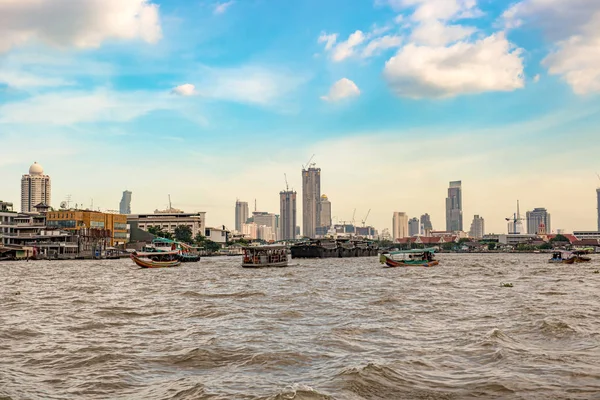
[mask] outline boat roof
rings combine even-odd
[[[433,253],[435,252],[435,248],[426,248],[422,249],[418,249],[402,250],[390,252],[390,254],[418,254],[428,252]]]
[[[244,249],[255,250],[269,250],[284,249],[288,247],[284,245],[260,245],[258,246],[245,246]]]

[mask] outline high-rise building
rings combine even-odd
[[[312,238],[316,237],[316,228],[320,226],[320,196],[321,198],[320,181],[321,169],[308,166],[308,169],[303,169],[302,173],[303,191],[302,195],[303,217],[303,227],[302,234],[307,237]]]
[[[248,219],[249,215],[249,210],[248,203],[242,201],[236,200],[235,213],[235,230],[238,232],[242,232],[242,225],[246,223]]]
[[[413,237],[411,236],[416,236],[420,234],[420,222],[418,218],[414,217],[415,218],[410,219],[408,223],[408,236]]]
[[[41,203],[46,205],[50,205],[51,199],[51,181],[49,176],[44,174],[43,167],[35,162],[29,169],[29,174],[23,175],[21,183],[21,212],[36,212],[35,206]]]
[[[295,239],[295,229],[297,221],[296,218],[297,215],[296,210],[296,203],[297,193],[294,191],[280,191],[280,240],[286,240]]]
[[[598,226],[598,230],[600,233],[600,188],[599,188],[595,191],[597,191],[597,208]]]
[[[528,211],[526,214],[527,232],[529,234],[542,234],[551,232],[551,217],[545,208],[536,208],[532,211]]]
[[[328,198],[324,193],[320,199],[320,220],[319,227],[328,227],[332,226],[332,222],[331,203]]]
[[[127,190],[123,192],[121,201],[120,202],[119,210],[120,214],[122,214],[126,215],[131,214],[131,200],[132,192]]]
[[[448,190],[448,196],[446,199],[446,231],[452,232],[463,231],[462,197],[461,181],[451,181]]]
[[[427,232],[431,232],[433,229],[431,221],[430,216],[427,212],[420,217],[420,220],[421,226],[423,230],[422,234],[427,234]]]
[[[270,228],[269,233],[273,235],[272,239],[267,239],[259,234],[259,239],[270,240],[277,240],[277,219],[276,215],[266,212],[253,211],[253,222],[258,226],[265,226]]]
[[[485,234],[485,232],[484,219],[478,215],[475,215],[473,219],[469,233],[470,238],[482,239]]]
[[[408,236],[408,215],[404,212],[394,212],[393,217],[392,235],[394,240],[406,237]]]

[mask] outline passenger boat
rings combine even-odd
[[[573,253],[565,251],[556,251],[558,252],[554,252],[552,257],[549,261],[549,263],[566,264],[572,264],[576,262],[576,256],[573,255]]]
[[[575,264],[576,263],[589,262],[591,261],[591,258],[586,256],[588,253],[588,252],[583,250],[573,251],[574,259]]]
[[[438,261],[434,259],[434,255],[435,249],[431,248],[427,248],[423,249],[418,249],[395,251],[381,254],[380,259],[380,263],[385,264],[384,268],[395,267],[410,267],[415,266],[430,267],[438,265]]]
[[[159,268],[176,267],[180,265],[179,255],[177,251],[172,251],[168,252],[134,252],[130,255],[135,264],[142,268]]]
[[[242,267],[247,268],[270,267],[284,267],[288,265],[287,247],[283,245],[265,245],[263,246],[252,246],[244,247],[243,260]]]

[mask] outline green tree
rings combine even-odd
[[[192,231],[190,227],[185,225],[180,225],[175,228],[174,233],[175,239],[178,241],[190,244],[192,243]]]
[[[212,252],[217,252],[221,248],[220,244],[217,243],[211,240],[207,240],[204,242],[204,246],[207,251]]]
[[[169,232],[162,230],[162,228],[158,226],[151,226],[147,228],[148,232],[155,236],[168,239],[172,239],[173,235]]]
[[[565,242],[570,243],[570,241],[568,238],[561,234],[557,234],[554,238],[550,239],[550,242]]]
[[[203,246],[204,243],[206,239],[205,236],[203,236],[199,231],[194,238],[194,243],[195,243],[199,246]]]
[[[447,243],[443,243],[441,247],[442,247],[442,249],[446,251],[450,251],[454,249],[455,243],[453,242],[449,242]]]
[[[458,244],[461,245],[465,243],[470,242],[470,239],[468,238],[461,238],[460,240],[459,238]]]
[[[537,247],[540,249],[543,250],[551,249],[554,247],[549,243],[545,243]]]
[[[488,243],[488,250],[490,251],[494,251],[496,248],[496,243],[492,242],[490,243]]]

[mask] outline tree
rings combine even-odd
[[[175,228],[174,233],[175,239],[178,241],[186,243],[192,243],[192,231],[190,227],[185,225],[180,225]]]
[[[450,251],[454,249],[455,243],[453,242],[449,242],[447,243],[443,243],[441,247],[442,247],[442,249],[446,251]]]
[[[458,242],[459,245],[461,245],[465,243],[470,242],[470,239],[468,238],[460,238]]]
[[[206,239],[199,231],[194,238],[194,244],[195,242],[198,246],[202,246],[204,243]]]
[[[496,243],[492,242],[490,243],[488,243],[488,250],[490,251],[494,251],[496,248]]]
[[[570,241],[568,238],[561,234],[557,234],[556,236],[551,239],[550,238],[550,242],[563,242],[570,243]]]
[[[168,239],[172,239],[173,237],[171,233],[163,230],[160,226],[151,226],[147,228],[148,232],[155,236]]]
[[[212,252],[217,252],[221,247],[219,244],[211,240],[206,240],[204,246],[207,251]]]
[[[545,243],[541,245],[538,248],[542,250],[551,249],[554,247],[549,243]]]

